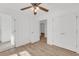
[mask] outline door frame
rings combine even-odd
[[[40,20],[39,27],[39,35],[41,33],[40,28],[40,23],[43,23],[41,22],[45,23],[45,36],[47,39],[47,19],[43,19],[45,20]]]

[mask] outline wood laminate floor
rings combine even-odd
[[[46,42],[44,41],[40,42],[39,42],[32,44],[30,43],[26,45],[18,47],[17,48],[11,49],[7,51],[2,52],[1,51],[0,56],[79,56],[79,54],[76,53],[72,51],[62,48],[58,47],[54,45],[50,45],[52,46],[46,44]]]

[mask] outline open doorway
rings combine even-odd
[[[40,23],[40,42],[47,43],[47,20],[41,20]]]

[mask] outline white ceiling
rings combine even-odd
[[[57,15],[64,14],[65,13],[74,12],[79,10],[79,3],[48,3],[44,4],[40,4],[43,6],[47,7],[51,13],[53,13]],[[23,3],[0,3],[0,12],[2,13],[13,14],[17,14],[18,12],[22,12],[20,9],[24,7],[26,7],[30,5],[30,4],[25,3],[27,4]],[[28,12],[27,11],[31,11],[30,10],[26,10],[26,11],[27,14]],[[32,12],[30,12],[30,13],[31,13]]]

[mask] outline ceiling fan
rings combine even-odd
[[[39,9],[44,11],[47,12],[48,12],[48,9],[41,6],[39,5],[43,3],[31,3],[31,6],[26,7],[19,10],[23,10],[21,11],[31,8],[33,8],[33,12],[35,16],[37,13],[38,8]]]

